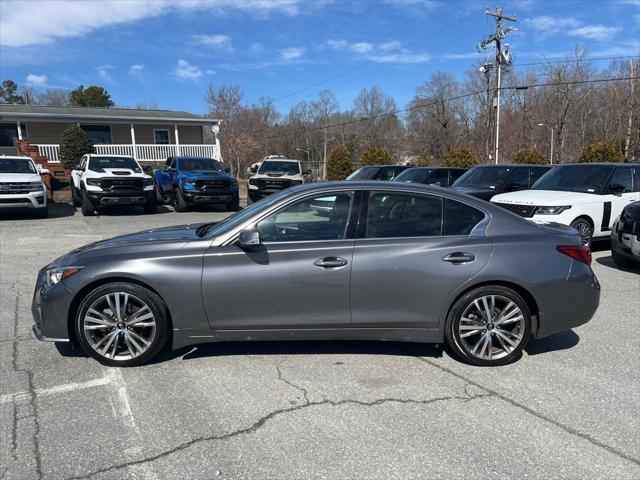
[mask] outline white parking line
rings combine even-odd
[[[45,397],[61,393],[65,393],[106,385],[111,383],[111,379],[107,377],[100,378],[79,383],[70,383],[42,389],[36,389],[35,393],[37,397]],[[26,391],[19,392],[2,395],[0,397],[0,404],[15,402],[19,403],[20,402],[29,400],[31,397],[31,393]]]

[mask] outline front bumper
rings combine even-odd
[[[188,203],[202,204],[209,203],[227,203],[233,201],[238,195],[238,193],[230,190],[222,191],[215,191],[204,189],[200,190],[196,189],[182,189],[183,196]]]
[[[89,197],[94,204],[102,206],[115,205],[140,205],[146,203],[150,197],[154,195],[154,191],[136,190],[101,191],[92,191],[88,190],[87,193]]]
[[[32,328],[34,334],[37,339],[42,341],[61,342],[68,342],[70,341],[67,317],[71,304],[73,298],[72,291],[61,282],[51,287],[46,287],[45,275],[42,270],[38,276],[31,306],[31,310],[34,321]]]
[[[21,194],[4,194],[0,195],[0,209],[33,209],[46,208],[46,195],[44,190]]]

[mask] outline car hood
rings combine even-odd
[[[506,193],[494,196],[491,201],[496,202],[523,205],[550,206],[556,206],[592,203],[601,201],[599,195],[577,192],[573,192],[546,190],[525,190],[521,191]]]
[[[0,173],[0,182],[37,182],[42,180],[39,174],[29,173]]]
[[[182,171],[178,172],[178,176],[184,179],[222,179],[229,180],[234,178],[227,173],[214,170],[201,170],[199,171]]]
[[[86,173],[90,174],[97,176],[105,176],[105,174],[109,176],[125,178],[134,178],[147,177],[148,175],[143,172],[136,172],[130,169],[124,168],[105,168],[99,171],[88,169]]]

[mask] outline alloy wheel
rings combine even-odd
[[[123,292],[113,292],[101,296],[92,303],[87,310],[82,321],[82,328],[86,339],[92,349],[104,358],[120,361],[130,360],[143,354],[152,345],[156,332],[156,320],[150,307],[141,299],[129,293]]]
[[[572,227],[577,230],[581,237],[584,245],[588,245],[591,242],[592,232],[591,226],[585,221],[579,221],[572,224]]]
[[[469,355],[482,360],[498,360],[512,353],[523,341],[525,329],[525,321],[523,313],[516,303],[507,297],[496,295],[487,295],[476,299],[466,307],[461,316],[458,326],[458,335],[463,348]]]

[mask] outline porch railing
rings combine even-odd
[[[99,154],[116,155],[127,155],[132,156],[140,161],[164,161],[167,157],[176,155],[206,157],[221,159],[217,145],[194,144],[167,145],[145,144],[101,144],[99,145],[94,145],[95,153]],[[59,163],[59,145],[55,144],[37,144],[39,154],[48,158],[51,163]]]

